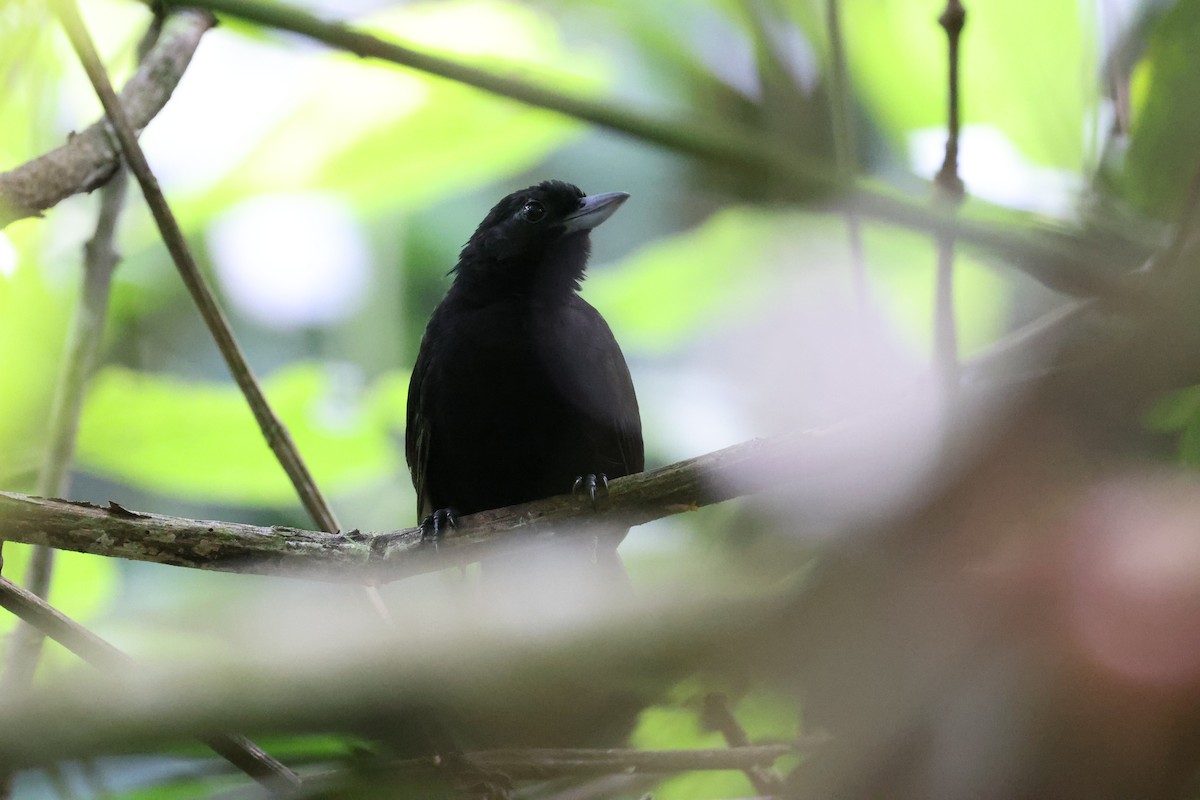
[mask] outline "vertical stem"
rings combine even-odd
[[[827,0],[827,34],[830,42],[832,95],[831,111],[838,185],[844,187],[851,185],[857,172],[857,142],[852,116],[853,112],[844,44],[840,21],[840,0]],[[860,311],[866,308],[869,298],[869,290],[860,218],[853,208],[847,208],[845,215],[854,290]]]
[[[959,137],[960,133],[959,44],[966,17],[966,12],[960,0],[949,0],[938,21],[946,32],[948,44],[948,105],[947,138],[943,163],[934,179],[939,201],[957,208],[964,200],[964,186],[958,171]],[[948,397],[957,390],[959,379],[958,348],[954,302],[954,284],[953,277],[955,238],[951,231],[937,234],[937,267],[935,305],[934,350],[935,363],[940,374]]]
[[[959,380],[958,346],[953,292],[954,288],[953,275],[955,245],[953,235],[948,233],[939,233],[936,238],[937,250],[937,264],[935,302],[934,359],[947,397],[952,396],[957,389]]]
[[[97,355],[105,326],[112,274],[119,259],[113,245],[115,231],[126,193],[128,172],[121,166],[100,191],[100,210],[94,235],[84,248],[83,286],[71,326],[61,370],[50,412],[50,433],[46,456],[37,480],[37,494],[56,498],[66,493],[85,387]],[[19,624],[12,635],[3,681],[6,688],[24,688],[30,684],[40,656],[43,634],[27,624]],[[48,596],[53,571],[54,549],[40,546],[35,548],[25,580],[26,588],[43,599]]]

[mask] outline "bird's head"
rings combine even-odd
[[[456,282],[491,291],[550,292],[578,290],[590,250],[589,231],[609,218],[629,196],[620,192],[586,196],[577,186],[559,181],[546,181],[508,195],[489,212],[463,249],[455,270]]]

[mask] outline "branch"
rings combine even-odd
[[[965,197],[964,186],[958,170],[960,121],[959,47],[961,33],[965,23],[966,12],[959,0],[949,0],[938,21],[946,32],[948,43],[948,96],[947,137],[943,163],[934,180],[939,200],[954,208],[961,205]],[[935,350],[935,363],[940,373],[947,398],[952,398],[959,385],[958,341],[953,290],[955,236],[949,232],[940,232],[937,236],[937,261],[934,328]]]
[[[67,617],[40,598],[0,576],[0,605],[29,625],[39,630],[94,666],[115,672],[126,673],[137,668],[136,662],[125,653],[73,620]],[[278,793],[300,787],[300,779],[295,773],[263,751],[246,738],[236,734],[217,734],[204,740],[213,750],[266,787]]]
[[[749,738],[731,710],[727,697],[722,693],[711,693],[704,698],[702,720],[706,727],[720,732],[732,751],[750,747]],[[782,794],[784,790],[783,781],[773,768],[771,763],[759,762],[747,765],[741,767],[759,795],[771,796]]]
[[[94,235],[84,247],[83,285],[77,304],[50,413],[49,442],[37,485],[38,494],[60,496],[68,493],[69,468],[73,459],[77,432],[85,388],[101,343],[108,310],[112,274],[119,260],[113,241],[127,189],[127,171],[120,167],[101,191],[101,204]],[[27,625],[19,625],[12,634],[4,675],[0,683],[8,689],[27,687],[32,681],[40,656],[43,636],[38,629]],[[26,588],[41,598],[48,598],[53,570],[53,548],[35,547],[25,578]]]
[[[0,173],[0,229],[18,219],[36,216],[72,195],[92,191],[107,182],[119,164],[119,150],[113,142],[105,121],[101,120],[69,138],[65,145],[7,172]],[[142,130],[165,105],[189,63],[202,35],[214,24],[213,17],[205,11],[181,10],[173,13],[166,23],[158,41],[121,92],[120,101],[134,129]]]
[[[595,510],[573,496],[565,495],[463,517],[458,526],[436,541],[422,540],[419,527],[374,534],[354,531],[333,533],[189,519],[129,511],[114,503],[104,506],[0,492],[0,528],[9,540],[113,557],[228,572],[299,576],[335,581],[388,581],[474,562],[502,546],[539,540],[593,525],[631,526],[785,484],[796,475],[805,460],[802,444],[840,430],[830,428],[754,440],[648,472],[612,480],[607,498]]]
[[[194,259],[178,224],[139,145],[134,128],[117,98],[74,0],[54,0],[51,4],[88,76],[113,128],[122,153],[141,188],[166,246],[186,287],[193,298],[233,377],[245,396],[267,442],[294,486],[305,508],[321,528],[332,531],[339,527],[331,509],[318,489],[286,428],[269,405],[234,337],[232,331]]]
[[[729,655],[748,656],[767,634],[774,640],[802,596],[802,587],[788,587],[785,593],[698,595],[581,611],[567,631],[562,625],[561,609],[534,608],[501,624],[487,624],[495,607],[469,603],[436,603],[408,608],[420,617],[401,629],[355,624],[362,619],[354,605],[310,597],[289,605],[287,621],[255,634],[239,625],[259,617],[265,608],[244,605],[220,640],[246,642],[237,652],[189,654],[128,670],[53,676],[35,696],[8,697],[0,707],[0,762],[25,767],[101,753],[136,752],[194,738],[198,732],[242,729],[286,732],[342,730],[372,732],[399,742],[423,729],[421,721],[453,713],[458,720],[489,718],[499,710],[516,709],[533,726],[591,712],[575,707],[581,695],[670,683],[702,663],[714,663]]]

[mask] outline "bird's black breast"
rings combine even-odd
[[[484,304],[468,303],[452,290],[430,319],[410,386],[408,407],[407,454],[417,492],[420,517],[446,506],[466,514],[570,491],[574,477],[594,472],[618,477],[644,468],[637,400],[623,356],[604,319],[574,293],[550,303],[513,295]]]

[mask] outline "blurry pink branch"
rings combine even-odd
[[[120,161],[120,151],[112,139],[105,120],[101,120],[69,138],[66,144],[0,175],[0,229],[18,219],[34,216],[75,194],[92,191],[105,183],[113,173]],[[164,107],[189,64],[202,36],[214,23],[212,16],[204,11],[182,10],[170,15],[157,42],[120,93],[120,99],[134,127],[142,130]]]
[[[594,510],[578,499],[565,495],[468,516],[437,542],[422,539],[419,527],[381,533],[345,532],[328,533],[275,526],[268,527],[131,512],[112,502],[107,507],[0,491],[0,533],[7,540],[87,553],[203,569],[256,574],[285,574],[336,581],[389,581],[476,561],[499,546],[528,542],[594,525],[632,526],[729,499],[785,485],[796,478],[805,455],[804,443],[835,432],[830,428],[752,440],[688,460],[612,481],[608,497]]]

